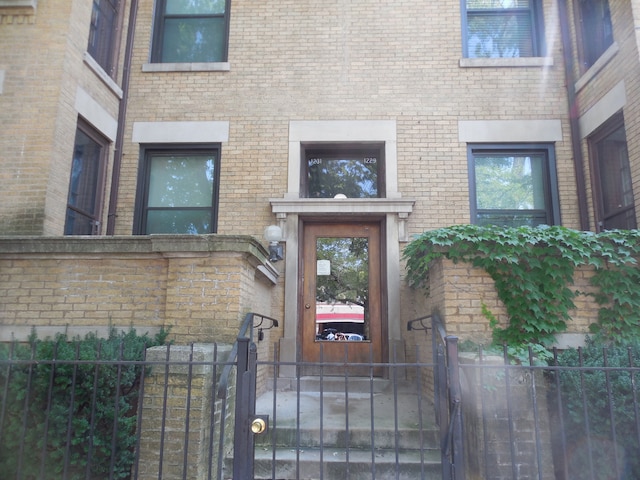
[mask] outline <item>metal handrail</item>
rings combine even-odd
[[[253,328],[267,329],[267,330],[278,326],[278,320],[264,315],[253,312],[250,312],[246,314],[240,328],[236,340],[233,345],[228,358],[223,369],[220,379],[217,396],[221,399],[225,398],[227,393],[230,373],[232,368],[236,361],[238,353],[238,338],[246,338],[247,331],[249,331],[249,341],[253,342]],[[256,325],[253,324],[255,318],[261,318],[260,322]],[[270,322],[269,326],[262,326],[265,321]]]
[[[421,317],[411,320],[407,322],[407,331],[421,330],[426,332],[430,329],[434,329],[435,328],[438,332],[444,344],[444,340],[447,336],[445,328],[441,318],[437,312],[432,314]],[[431,319],[431,325],[425,324],[424,321]]]

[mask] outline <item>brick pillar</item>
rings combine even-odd
[[[216,397],[218,380],[231,347],[227,345],[218,346],[216,359],[214,344],[194,344],[193,349],[193,363],[190,370],[188,362],[192,351],[190,346],[171,346],[167,363],[167,346],[154,347],[147,350],[147,361],[161,363],[151,366],[146,376],[143,402],[142,422],[140,430],[140,455],[138,480],[157,479],[161,469],[163,480],[183,479],[183,469],[187,468],[186,479],[207,479],[210,463],[216,478],[220,425],[221,401]],[[227,403],[226,437],[232,441],[233,425],[228,425],[233,409],[233,403],[231,398]],[[213,436],[213,455],[210,457],[211,416],[215,406],[215,418]],[[231,449],[231,442],[223,451]],[[235,382],[235,373],[229,378]],[[187,419],[189,424],[187,433]]]
[[[505,364],[501,357],[484,357],[482,364],[492,367],[481,367],[476,355],[461,353],[460,358],[462,377],[463,430],[468,480],[500,480],[504,479],[531,480],[538,479],[538,469],[542,470],[541,478],[553,478],[553,460],[551,450],[549,416],[546,399],[547,389],[542,370],[532,370],[524,367],[506,371],[498,366]],[[536,440],[536,414],[538,428]],[[534,416],[534,391],[536,403]]]

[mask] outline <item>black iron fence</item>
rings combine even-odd
[[[552,353],[548,358],[513,352],[507,348],[500,352],[456,352],[454,338],[444,335],[432,340],[433,357],[417,350],[411,362],[397,355],[390,364],[335,362],[322,362],[319,367],[331,367],[331,375],[308,377],[280,378],[272,373],[282,366],[277,357],[257,359],[248,334],[234,346],[197,345],[153,347],[138,361],[126,360],[123,352],[114,360],[82,361],[80,353],[72,360],[19,358],[10,347],[0,361],[0,471],[5,479],[309,479],[467,479],[640,479],[640,404],[638,398],[639,352],[637,348],[602,349],[590,346],[580,350]],[[266,392],[256,394],[256,377],[269,375]],[[372,374],[383,367],[384,377]],[[295,368],[309,365],[289,363]],[[363,367],[371,373],[362,377]]]

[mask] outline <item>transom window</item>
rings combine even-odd
[[[613,43],[613,31],[608,0],[578,0],[575,2],[576,12],[576,18],[578,22],[577,30],[581,35],[582,42],[579,42],[579,51],[581,58],[582,65],[585,70],[592,66],[600,57]]]
[[[555,163],[552,146],[514,146],[469,146],[469,162],[472,223],[484,225],[488,224],[506,226],[534,226],[544,224],[551,225],[559,222],[559,211],[557,201],[557,185],[555,173]]]
[[[115,75],[117,56],[118,35],[119,31],[118,27],[120,0],[93,0],[93,4],[90,27],[88,47],[87,51],[102,68],[108,74],[113,77]]]
[[[637,229],[635,206],[624,122],[622,114],[617,114],[589,139],[590,155],[593,174],[597,221],[598,230],[621,229]]]
[[[543,32],[542,9],[540,0],[462,0],[463,6],[466,12],[465,21],[463,25],[464,39],[464,56],[470,58],[534,57],[543,55]]]
[[[142,184],[137,212],[137,233],[144,234],[166,233],[177,234],[204,234],[216,232],[220,155],[220,146],[206,146],[187,148],[182,147],[160,148],[147,147],[143,153]]]
[[[384,197],[384,148],[380,145],[322,145],[304,147],[304,167],[303,182],[301,189],[305,196],[311,198],[333,198],[337,196],[343,196],[347,198],[371,198]]]
[[[69,187],[64,235],[96,235],[100,233],[106,160],[108,141],[80,119],[76,132]]]
[[[223,62],[227,60],[228,16],[229,0],[157,0],[156,12],[156,23],[152,53],[152,61],[159,63],[198,63]]]

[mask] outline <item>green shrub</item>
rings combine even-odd
[[[22,345],[3,346],[0,350],[0,390],[7,393],[0,403],[0,468],[3,478],[19,478],[43,480],[65,478],[120,478],[129,478],[134,456],[136,436],[136,416],[141,365],[130,362],[143,360],[146,347],[163,344],[168,333],[163,330],[154,338],[139,335],[132,329],[128,332],[118,333],[112,329],[107,339],[100,339],[91,334],[82,339],[70,339],[65,335],[58,335],[55,340],[39,340],[33,335],[28,346]],[[11,365],[7,359],[22,361]]]
[[[571,479],[590,478],[590,472],[594,473],[594,479],[640,479],[640,458],[637,453],[640,448],[638,441],[640,435],[637,415],[639,394],[636,384],[640,371],[633,372],[630,365],[640,365],[640,345],[636,343],[631,347],[614,346],[604,349],[591,343],[581,350],[569,349],[558,356],[558,363],[563,367],[594,367],[588,370],[560,369],[557,374],[560,392],[554,389],[550,397],[553,402],[560,393],[561,398],[567,456],[567,468]],[[605,364],[612,369],[606,371],[602,368]],[[552,424],[558,428],[559,421]],[[551,385],[556,385],[555,378]]]

